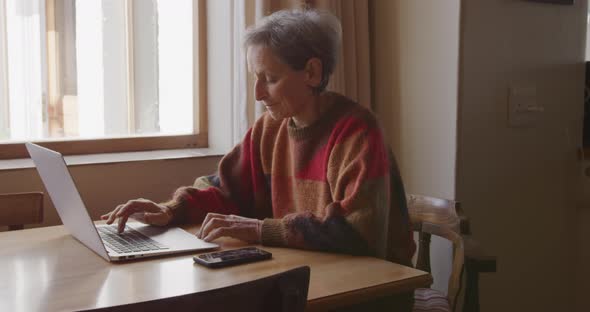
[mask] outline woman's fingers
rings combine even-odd
[[[106,223],[111,225],[116,218],[116,214],[121,210],[124,205],[118,205],[114,210],[109,213],[102,216],[100,217],[104,220],[105,219],[107,220]]]
[[[118,217],[128,216],[134,213],[139,212],[143,212],[150,209],[150,202],[146,202],[141,200],[131,200],[126,203],[119,211],[116,215]]]
[[[210,242],[220,237],[227,236],[233,236],[230,234],[232,231],[232,229],[227,227],[221,227],[213,230],[212,230],[206,237],[202,239],[207,242]]]
[[[203,221],[201,225],[201,227],[197,233],[197,237],[202,239],[203,237],[203,232],[205,228],[205,226],[209,223],[211,219],[216,218],[220,219],[224,219],[228,217],[229,216],[221,214],[215,213],[208,213]]]
[[[242,220],[249,221],[253,220],[253,219],[241,216],[235,215],[231,214],[233,215],[228,215],[228,218],[234,220]]]
[[[229,227],[232,225],[231,221],[227,220],[223,217],[220,218],[218,217],[211,218],[205,225],[204,223],[201,229],[202,229],[201,236],[198,237],[201,238],[201,239],[205,237],[212,231],[218,228],[223,227]]]
[[[259,243],[260,239],[258,227],[260,223],[260,221],[253,222],[252,220],[247,220],[246,222],[236,221],[231,221],[225,220],[227,225],[218,227],[211,230],[202,240],[209,242],[214,240],[220,237],[231,237],[250,243]]]
[[[122,233],[124,231],[125,227],[125,225],[129,217],[130,216],[126,215],[124,216],[119,218],[118,223],[118,233]]]
[[[172,216],[168,208],[164,206],[145,199],[134,199],[136,200],[131,200],[124,204],[119,205],[111,212],[101,216],[101,220],[106,220],[106,224],[111,224],[118,218],[118,231],[121,233],[124,229],[127,222],[130,217],[144,223],[163,226],[171,222]]]
[[[137,199],[135,200],[131,200],[124,204],[122,208],[117,212],[116,216],[118,217],[129,216],[135,213],[141,213],[148,212],[155,213],[162,212],[162,207],[159,205],[151,201],[143,199]]]
[[[228,236],[248,242],[252,243],[256,243],[260,241],[260,229],[262,222],[261,220],[248,218],[235,215],[225,215],[213,213],[208,213],[197,235],[197,237],[206,241],[211,241],[223,236]]]

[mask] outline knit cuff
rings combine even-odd
[[[261,230],[261,241],[262,245],[273,246],[287,246],[286,234],[287,230],[281,219],[264,219]]]

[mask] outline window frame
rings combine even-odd
[[[65,155],[113,153],[173,149],[198,148],[209,148],[208,135],[207,80],[207,48],[206,43],[207,36],[206,1],[199,0],[194,2],[193,9],[193,90],[193,108],[198,118],[193,119],[193,133],[180,135],[145,135],[118,137],[92,138],[85,138],[34,140],[32,142],[57,151]],[[0,159],[13,159],[29,157],[23,142],[0,143]],[[49,34],[45,43],[47,50],[46,59],[55,58],[54,51],[50,51],[50,45],[56,45]],[[55,0],[45,0],[46,6],[46,15],[53,14],[55,7]],[[46,32],[55,27],[54,18],[46,18]],[[44,102],[51,98],[51,87],[55,80],[46,82],[50,94],[44,96]],[[55,72],[47,73],[48,80],[57,77]],[[130,0],[126,0],[128,9],[131,4]],[[5,1],[1,0],[0,4],[5,5]],[[133,52],[128,49],[128,54]],[[129,28],[127,34],[130,35]],[[129,66],[133,66],[132,61]]]

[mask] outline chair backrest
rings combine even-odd
[[[305,309],[307,298],[310,274],[310,269],[307,265],[264,278],[240,284],[218,289],[157,300],[130,304],[106,308],[93,309],[85,311],[107,311],[111,312],[126,311],[232,311],[248,312],[263,311],[301,312]]]
[[[8,230],[16,230],[23,229],[25,224],[35,224],[43,222],[43,193],[39,192],[31,192],[29,193],[18,193],[0,194],[0,226],[8,226]]]
[[[451,200],[443,199],[421,195],[411,194],[407,194],[408,208],[412,223],[417,222],[426,222],[452,228],[455,232],[459,233],[461,219],[458,213],[461,210],[459,202]]]
[[[463,269],[464,259],[464,247],[462,238],[460,234],[460,227],[461,219],[457,213],[458,203],[454,201],[425,196],[412,194],[407,194],[408,204],[408,210],[413,229],[419,233],[418,252],[416,262],[416,268],[424,271],[431,272],[430,261],[430,244],[431,236],[435,235],[445,239],[451,242],[453,247],[451,272],[448,283],[448,287],[447,298],[451,308],[455,307],[461,284],[461,273]]]

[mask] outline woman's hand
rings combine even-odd
[[[128,218],[132,218],[143,223],[148,224],[162,226],[166,225],[171,222],[173,216],[170,208],[146,199],[141,198],[139,199],[131,200],[124,204],[119,205],[111,212],[101,216],[101,220],[107,220],[106,223],[111,224],[118,218],[118,232],[122,233]]]
[[[259,243],[261,239],[261,229],[263,221],[234,215],[227,215],[212,213],[208,213],[197,235],[197,237],[208,242],[212,241],[220,237],[227,236],[231,237],[250,243]]]

